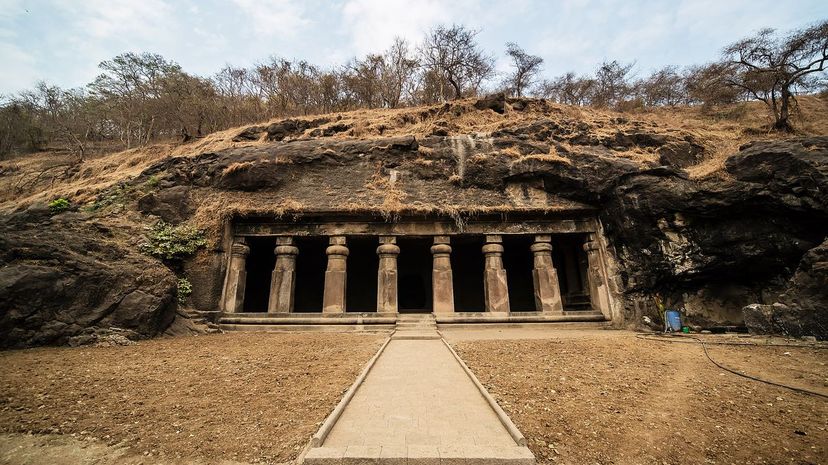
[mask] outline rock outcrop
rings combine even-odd
[[[110,328],[118,328],[115,332],[140,338],[152,337],[165,329],[174,318],[176,305],[176,280],[173,274],[158,261],[106,239],[113,234],[106,226],[87,221],[84,214],[69,212],[50,217],[49,212],[30,209],[4,217],[0,226],[0,340],[0,346],[7,348],[90,342],[96,341]]]

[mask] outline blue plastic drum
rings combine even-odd
[[[666,323],[666,327],[667,331],[679,332],[682,330],[681,315],[679,311],[675,310],[667,310],[665,313]]]

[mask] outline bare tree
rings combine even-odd
[[[476,39],[477,31],[468,29],[461,25],[453,25],[449,27],[441,25],[431,30],[426,36],[420,48],[423,65],[453,89],[453,99],[461,99],[467,91],[476,92],[484,80],[490,77],[494,71],[493,60],[479,49]],[[442,99],[446,101],[446,93],[441,81],[440,94]]]
[[[537,93],[544,98],[550,99],[562,104],[575,105],[586,105],[590,103],[591,99],[591,94],[595,85],[595,80],[591,78],[577,76],[573,71],[549,80],[544,80],[538,87]]]
[[[601,63],[596,71],[594,80],[595,84],[591,93],[590,104],[599,107],[613,107],[622,102],[630,96],[629,74],[635,63],[622,64],[617,61],[613,60],[614,61]]]
[[[763,102],[768,106],[774,117],[774,129],[785,131],[792,131],[790,120],[791,106],[796,104],[795,92],[812,89],[816,81],[815,76],[824,71],[828,57],[828,20],[810,27],[793,31],[785,37],[778,37],[773,29],[763,29],[754,36],[737,42],[724,49],[724,61],[732,67],[734,72],[727,80],[728,84],[743,91],[749,97]]]
[[[511,42],[506,44],[506,51],[512,62],[513,71],[508,75],[505,82],[506,86],[513,95],[517,97],[522,97],[525,90],[532,86],[538,73],[540,72],[543,61],[541,57],[528,54],[516,44]]]
[[[419,65],[418,60],[412,56],[408,43],[400,37],[396,37],[391,47],[383,53],[380,71],[380,94],[385,107],[395,108],[401,104],[406,94],[410,97],[413,93],[414,85],[413,81]]]
[[[686,87],[684,77],[675,66],[668,66],[655,71],[646,78],[638,81],[634,85],[635,89],[642,99],[644,104],[650,106],[675,106],[686,102],[686,95],[685,91]]]
[[[716,106],[731,104],[738,101],[742,92],[726,83],[733,73],[733,67],[725,63],[711,63],[704,65],[692,66],[685,73],[684,82],[685,92],[689,104],[702,104],[703,109],[707,110]]]

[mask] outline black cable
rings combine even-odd
[[[709,354],[705,343],[702,339],[692,336],[686,336],[687,338],[692,339],[700,343],[708,360],[719,368],[736,375],[759,382],[779,387],[788,389],[793,391],[816,396],[828,399],[828,395],[818,392],[792,386],[767,380],[754,376],[745,374],[729,368],[715,361]],[[665,342],[685,342],[683,341],[658,338],[649,338],[642,335],[636,335],[636,337],[645,340]],[[787,346],[800,347],[806,347],[808,346],[778,345],[768,345],[768,347],[783,347]],[[761,346],[756,344],[731,344],[734,345],[742,345]]]

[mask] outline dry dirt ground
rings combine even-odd
[[[0,352],[0,433],[0,463],[23,464],[129,463],[160,464],[256,462],[269,463],[286,462],[297,456],[382,342],[382,335],[330,334],[238,333],[162,339],[121,347],[48,348]]]
[[[640,340],[633,333],[621,331],[489,331],[443,332],[446,337],[527,438],[540,463],[597,464],[811,464],[828,463],[828,400],[754,382],[723,371],[707,361],[700,345]],[[747,347],[716,345],[708,347],[712,357],[722,364],[751,374],[828,394],[828,349],[779,347]],[[723,337],[709,336],[714,341]]]

